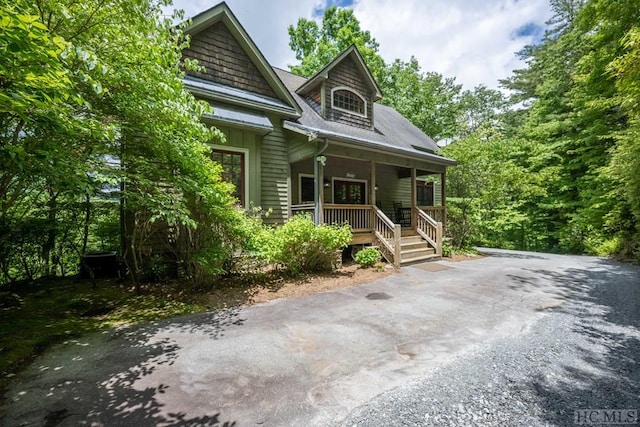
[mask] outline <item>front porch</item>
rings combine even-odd
[[[376,245],[387,260],[397,266],[405,263],[442,256],[443,230],[446,224],[446,169],[453,161],[426,151],[401,149],[388,147],[367,147],[310,134],[309,139],[292,145],[289,154],[291,184],[290,203],[290,215],[305,212],[312,214],[316,223],[338,224],[349,223],[352,228],[354,245]]]
[[[443,223],[435,220],[427,211],[436,216],[444,217],[444,207],[414,207],[405,212],[410,214],[409,224],[405,227],[393,221],[378,207],[374,205],[334,204],[325,204],[318,218],[314,204],[292,205],[292,214],[305,213],[310,213],[315,215],[317,223],[336,224],[350,223],[353,234],[352,245],[376,245],[387,261],[397,266],[408,263],[442,257]]]

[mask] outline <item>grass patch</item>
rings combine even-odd
[[[95,288],[89,281],[78,281],[71,279],[56,279],[25,286],[11,292],[22,301],[22,306],[0,309],[0,391],[4,391],[11,378],[38,355],[57,343],[82,336],[87,333],[118,325],[154,320],[203,311],[207,309],[186,292],[180,293],[178,284],[162,285],[151,285],[137,296],[129,286],[112,281],[99,281]]]

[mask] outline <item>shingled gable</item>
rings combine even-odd
[[[184,82],[187,88],[199,96],[229,103],[252,107],[259,107],[266,110],[280,113],[290,117],[297,117],[302,113],[299,106],[225,2],[223,2],[192,18],[184,31],[191,36],[191,45],[183,53],[185,58],[196,59],[205,68],[204,72],[188,72]]]
[[[326,120],[342,123],[355,127],[372,130],[374,126],[374,103],[381,98],[381,92],[356,47],[353,44],[296,90],[296,95],[300,96],[321,116]]]
[[[361,80],[370,87],[375,102],[376,101],[382,98],[381,90],[376,82],[355,45],[352,45],[344,51],[333,60],[305,82],[305,83],[296,90],[296,93],[303,95],[315,88],[323,81],[329,79],[329,73],[347,58],[351,57],[354,61],[364,79]]]

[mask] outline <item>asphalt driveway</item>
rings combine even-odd
[[[295,299],[281,300],[246,308],[191,316],[134,328],[125,328],[66,343],[38,360],[16,380],[0,410],[0,425],[128,425],[145,426],[168,425],[268,425],[334,425],[342,423],[376,425],[383,412],[375,412],[395,398],[409,399],[405,394],[389,395],[421,381],[426,382],[452,367],[462,371],[470,365],[456,366],[472,356],[487,354],[506,343],[532,340],[536,328],[569,305],[588,303],[591,293],[608,286],[624,286],[626,292],[605,309],[615,311],[619,304],[636,319],[627,323],[625,334],[638,334],[640,269],[597,258],[490,250],[492,256],[478,260],[453,263],[444,261],[403,268],[400,273],[369,284]],[[429,424],[421,418],[413,424]],[[429,394],[424,401],[439,397]],[[404,416],[399,411],[396,422]]]

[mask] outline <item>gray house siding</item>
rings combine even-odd
[[[364,77],[359,73],[353,58],[349,57],[342,62],[338,64],[330,71],[329,76],[326,82],[325,95],[326,115],[326,119],[358,127],[369,129],[373,129],[373,100],[369,88],[363,83]],[[354,90],[360,94],[366,101],[366,117],[337,110],[332,107],[331,91],[338,87],[346,87]]]
[[[281,120],[274,116],[269,116],[274,127],[273,131],[263,137],[261,145],[261,158],[262,162],[260,175],[262,191],[261,206],[265,209],[272,209],[271,214],[264,221],[268,223],[282,223],[289,217],[290,193],[290,166],[288,160],[288,143],[281,124]]]

